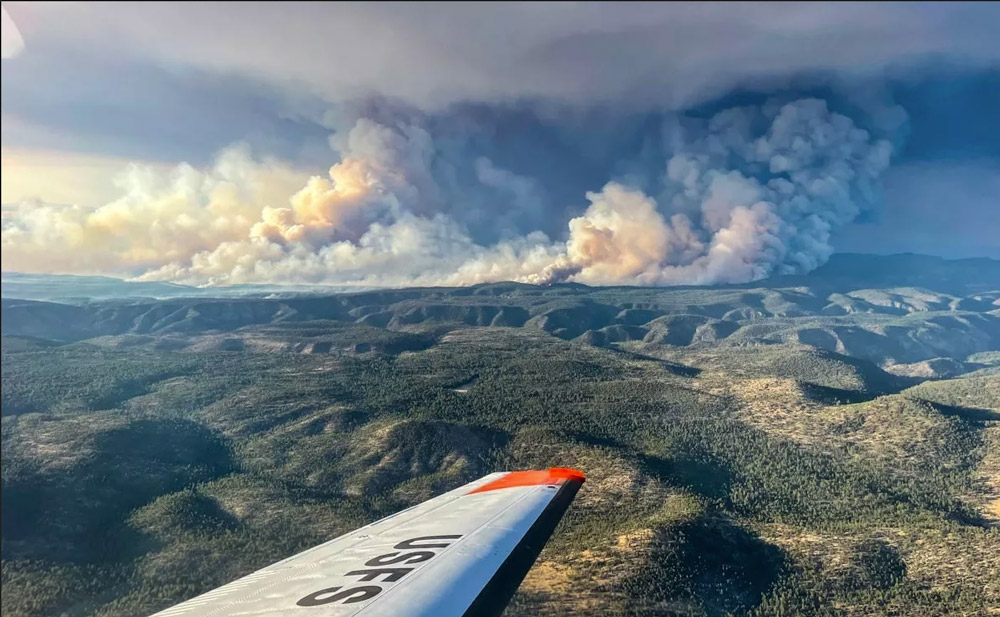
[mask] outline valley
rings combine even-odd
[[[502,283],[465,287],[219,297],[107,298],[68,302],[4,297],[2,307],[2,604],[4,615],[143,616],[492,471],[559,465],[583,469],[589,480],[504,615],[991,615],[1000,603],[1000,261],[947,261],[915,256],[839,256],[811,275],[721,287],[647,288]]]

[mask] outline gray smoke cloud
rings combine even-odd
[[[628,173],[584,180],[600,190],[581,191],[578,204],[554,203],[543,172],[533,177],[509,169],[479,148],[469,134],[414,113],[371,113],[353,120],[329,139],[338,160],[326,174],[307,177],[275,160],[257,160],[239,146],[222,153],[212,169],[201,171],[183,165],[169,177],[134,168],[124,180],[122,199],[93,210],[29,206],[5,214],[3,240],[4,268],[30,271],[75,268],[137,272],[141,280],[169,280],[205,285],[264,282],[400,285],[467,284],[501,280],[656,285],[745,282],[771,275],[808,272],[831,255],[831,233],[879,205],[879,178],[889,166],[892,147],[817,98],[726,109],[704,120],[672,114],[647,136],[641,151],[619,154]]]
[[[656,199],[617,183],[609,183],[601,192],[588,194],[591,205],[583,216],[570,220],[570,236],[564,253],[537,280],[573,280],[597,284],[627,282],[644,285],[746,282],[771,275],[807,272],[824,263],[831,254],[830,234],[878,203],[878,179],[890,164],[891,143],[875,139],[845,116],[831,112],[824,101],[807,98],[775,109],[734,108],[717,114],[701,126],[684,128],[678,122],[664,131],[673,152],[667,162],[662,194]],[[754,126],[767,125],[763,134],[756,135]]]
[[[57,3],[13,3],[8,7],[33,49],[54,45],[90,50],[108,57],[130,56],[173,66],[196,67],[255,76],[280,83],[298,83],[332,101],[377,95],[397,97],[426,108],[467,101],[553,100],[622,106],[653,104],[679,110],[750,84],[782,84],[790,76],[805,73],[879,74],[884,70],[903,70],[929,58],[944,58],[993,67],[1000,58],[1000,43],[994,32],[1000,11],[994,3],[634,2],[607,3],[518,2],[460,3],[247,3],[236,8],[224,3]],[[66,85],[56,79],[51,87],[56,94]]]

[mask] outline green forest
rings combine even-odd
[[[1000,615],[1000,322],[994,297],[977,289],[941,291],[935,301],[913,292],[796,286],[660,290],[500,285],[279,299],[112,300],[74,305],[4,299],[2,355],[2,611],[4,616],[145,616],[492,471],[567,465],[587,472],[587,482],[505,614],[513,616],[600,615],[769,616]]]

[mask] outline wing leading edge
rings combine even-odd
[[[495,473],[277,563],[157,614],[152,617],[496,617],[502,612],[585,480],[584,474],[571,469],[553,468],[546,470]]]

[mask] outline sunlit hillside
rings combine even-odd
[[[2,598],[4,615],[146,615],[493,470],[560,465],[581,468],[590,477],[505,615],[990,615],[1000,607],[1000,287],[996,262],[939,262],[936,273],[918,263],[892,263],[896,274],[877,271],[888,262],[870,257],[872,278],[844,276],[837,262],[811,276],[716,288],[602,288],[505,284],[286,297],[125,299],[67,304],[3,299]]]

